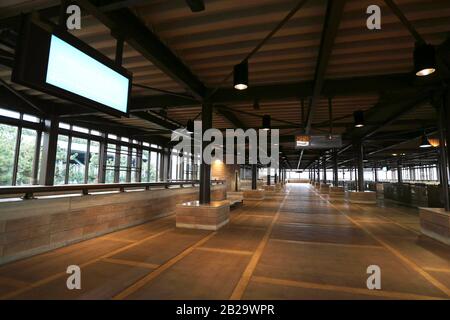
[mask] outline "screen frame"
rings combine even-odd
[[[73,35],[52,25],[47,24],[40,21],[34,21],[30,15],[23,18],[20,30],[18,46],[16,52],[15,63],[11,77],[12,81],[75,103],[83,105],[114,116],[129,116],[129,107],[131,99],[132,77],[132,73],[127,70],[84,42]],[[46,82],[51,40],[52,35],[54,35],[70,45],[84,53],[95,60],[128,79],[128,95],[126,112],[114,108],[53,85]]]

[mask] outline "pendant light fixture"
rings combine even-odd
[[[423,43],[423,44],[416,43],[414,51],[414,71],[417,77],[421,77],[428,76],[436,71],[436,67],[435,50],[433,46],[428,44]]]
[[[187,122],[186,129],[188,134],[190,134],[194,133],[194,121],[190,119]]]
[[[242,62],[241,63],[234,66],[234,88],[238,90],[244,90],[248,88],[248,61],[246,60]]]
[[[271,129],[271,116],[269,115],[263,115],[262,122],[262,126],[263,130],[266,130],[267,131]]]
[[[422,148],[428,148],[432,147],[432,146],[428,140],[425,134],[426,133],[424,133],[421,139],[421,142],[419,147]]]
[[[362,110],[358,110],[353,113],[354,119],[354,126],[357,128],[363,127],[364,125],[364,115]]]

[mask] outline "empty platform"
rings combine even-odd
[[[217,231],[181,229],[175,227],[175,216],[170,216],[1,266],[0,271],[0,298],[5,299],[446,299],[450,298],[450,249],[444,245],[420,235],[418,210],[396,206],[369,206],[343,203],[332,204],[307,184],[288,184],[286,193],[277,193],[269,199],[248,202],[230,212],[230,223]],[[81,269],[81,290],[68,290],[66,286],[67,275],[66,268],[70,265],[78,265]],[[381,267],[381,290],[367,290],[367,268],[370,264]]]

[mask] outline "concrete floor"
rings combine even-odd
[[[217,232],[176,229],[174,216],[169,217],[72,245],[0,267],[0,298],[7,299],[395,299],[450,299],[450,248],[420,236],[417,210],[393,205],[372,206],[352,205],[342,202],[329,202],[306,184],[287,185],[286,193],[275,194],[271,200],[249,202],[232,211],[231,223]],[[367,275],[366,270],[369,265],[378,265],[381,269],[381,290],[368,290],[366,286]],[[74,264],[81,267],[81,290],[68,290],[66,268]]]

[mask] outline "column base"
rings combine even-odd
[[[263,189],[259,189],[253,190],[254,189],[250,189],[248,190],[244,190],[243,193],[243,197],[244,201],[251,200],[264,200],[265,196],[265,192]]]
[[[419,208],[421,232],[425,235],[431,238],[447,245],[450,245],[450,213],[445,211],[443,208],[423,208]]]
[[[329,189],[329,195],[330,199],[335,200],[343,200],[345,197],[345,192],[344,187],[337,187],[331,186]]]
[[[349,191],[348,193],[347,191],[348,200],[350,203],[359,204],[363,204],[376,205],[377,203],[376,192],[366,191],[362,192],[354,191]]]
[[[208,230],[218,230],[229,222],[230,202],[226,200],[220,201],[212,201],[208,204],[201,204],[197,201],[185,202],[176,206],[176,227],[181,228]]]
[[[319,193],[322,194],[327,194],[329,193],[330,185],[325,183],[321,183],[319,187]]]

